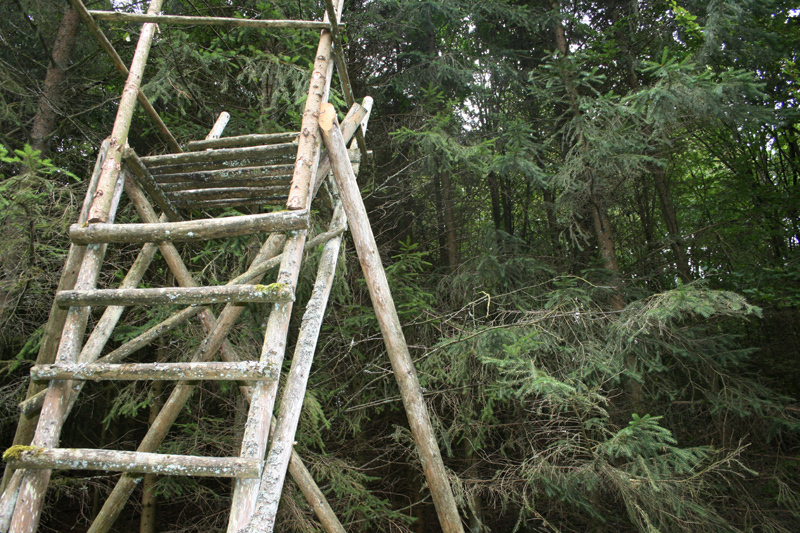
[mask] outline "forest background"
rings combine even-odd
[[[722,531],[795,532],[800,521],[800,135],[798,108],[800,9],[786,0],[518,0],[347,0],[345,53],[356,96],[376,99],[367,139],[374,156],[358,178],[464,518],[471,533],[519,531]],[[110,131],[123,81],[64,0],[0,0],[0,402],[1,446],[10,445],[26,383],[68,246],[65,228],[74,221],[99,144]],[[349,246],[326,319],[296,446],[349,531],[439,532],[358,265]],[[297,131],[318,33],[308,30],[222,29],[199,27],[160,27],[145,76],[144,90],[180,142],[204,137],[220,110],[234,116],[225,135]],[[163,384],[119,386],[92,384],[63,436],[63,446],[134,449],[163,395]],[[200,386],[194,406],[182,415],[163,451],[233,455],[247,408],[230,383]],[[231,490],[226,482],[163,477],[153,488],[149,531],[222,531]],[[82,531],[112,486],[115,475],[79,472],[54,476],[42,531]],[[324,3],[310,0],[276,3],[259,0],[170,0],[164,9],[173,14],[285,19],[321,19]],[[210,264],[199,274],[212,284],[233,277],[254,251],[250,240],[197,245],[187,252],[187,264]],[[281,531],[320,531],[300,494],[289,483],[280,512]],[[144,116],[138,114],[129,141],[141,155],[167,151]],[[117,23],[104,28],[125,60],[130,59],[140,25]],[[120,532],[140,528],[141,493],[116,524]],[[160,318],[139,309],[119,343]],[[174,360],[185,350],[162,344],[139,356]],[[241,327],[235,334],[257,354],[260,348],[257,328]],[[301,303],[310,293],[312,270],[306,266],[298,292]],[[132,248],[109,251],[112,264],[131,261]],[[143,10],[140,1],[113,1],[117,9]],[[167,281],[167,272],[151,267],[147,280]],[[111,1],[86,2],[90,9],[111,9]],[[345,108],[335,79],[333,102]],[[189,344],[198,332],[189,326],[184,333]],[[253,326],[263,318],[251,308]]]

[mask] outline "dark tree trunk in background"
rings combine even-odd
[[[68,6],[60,24],[52,50],[51,61],[46,74],[44,85],[30,134],[32,149],[41,151],[43,158],[49,150],[50,139],[55,130],[58,111],[63,102],[63,85],[66,75],[66,69],[69,63],[74,47],[77,33],[80,23],[79,14],[73,9]]]
[[[456,233],[452,195],[452,190],[449,170],[441,173],[442,200],[444,215],[444,222],[446,235],[448,266],[451,270],[457,268],[458,260],[457,238]]]

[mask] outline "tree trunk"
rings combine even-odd
[[[664,170],[659,167],[654,167],[652,174],[667,228],[669,234],[670,246],[673,252],[676,266],[679,275],[684,284],[691,281],[691,273],[682,240],[678,224],[675,208],[666,182]]]
[[[499,189],[497,178],[494,172],[489,172],[488,177],[487,175],[491,201],[492,217],[495,230],[501,230],[503,225],[502,219]]]
[[[434,202],[436,213],[436,233],[438,242],[440,263],[443,266],[449,266],[448,259],[446,227],[444,219],[444,205],[442,193],[441,177],[438,173],[433,176],[434,196]]]
[[[69,61],[73,51],[76,37],[80,22],[80,17],[74,9],[67,7],[60,24],[52,50],[51,61],[46,74],[44,85],[31,131],[31,147],[35,150],[40,150],[43,158],[48,151],[50,138],[54,131],[57,113],[57,108],[61,105],[64,92],[62,86]]]
[[[457,252],[458,254],[456,233],[452,195],[452,191],[449,171],[441,172],[442,199],[444,214],[444,222],[445,226],[448,257],[448,266],[451,270],[455,269],[458,263]]]
[[[612,272],[614,292],[611,299],[611,310],[616,312],[623,311],[625,304],[621,291],[620,269],[616,253],[613,235],[609,219],[604,207],[594,200],[591,207],[598,247],[604,268]]]

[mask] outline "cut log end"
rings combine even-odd
[[[333,128],[336,121],[336,110],[334,105],[330,103],[323,103],[321,106],[319,118],[319,124],[320,128],[324,131],[329,131]]]

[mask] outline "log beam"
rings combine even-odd
[[[118,380],[135,381],[153,380],[170,381],[195,381],[204,380],[227,381],[268,381],[277,379],[277,372],[274,367],[255,361],[245,361],[237,363],[218,362],[196,363],[144,363],[110,364],[97,363],[91,364],[69,364],[37,365],[31,368],[31,379],[38,380],[66,379],[88,381]]]
[[[9,463],[13,468],[38,469],[60,469],[117,471],[140,474],[148,474],[240,478],[254,478],[260,475],[261,465],[260,461],[237,458],[192,456],[92,449],[38,448],[17,452],[12,448],[6,454],[10,456]]]
[[[347,149],[336,119],[336,111],[332,105],[326,103],[320,116],[320,130],[331,160],[334,175],[345,209],[356,249],[395,376],[399,386],[412,434],[414,438],[442,528],[445,533],[463,533],[463,527],[416,373],[402,330],[366,211],[349,159]]]

